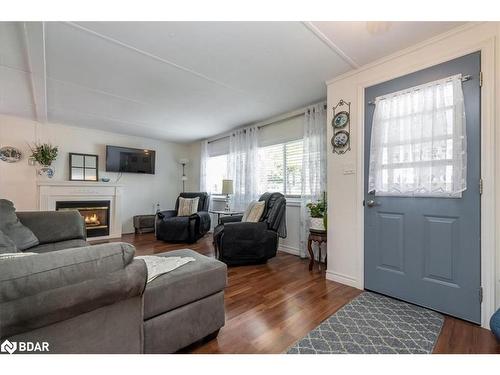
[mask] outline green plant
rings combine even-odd
[[[326,194],[323,194],[323,198],[315,203],[311,202],[306,205],[306,206],[309,210],[310,216],[313,218],[324,218],[326,215],[327,209],[326,198]]]
[[[31,157],[37,162],[42,165],[46,166],[50,166],[57,157],[58,153],[58,147],[47,143],[35,143],[32,145],[30,145]]]

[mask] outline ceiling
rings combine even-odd
[[[256,122],[320,101],[326,97],[325,81],[367,63],[460,25],[456,22],[81,22],[0,22],[0,113],[24,117],[44,122],[52,122],[180,142],[188,142],[219,134],[239,126]]]

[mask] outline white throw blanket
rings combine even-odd
[[[134,259],[142,259],[146,263],[148,274],[148,278],[147,283],[149,283],[159,276],[163,274],[167,273],[180,267],[190,262],[195,261],[195,258],[191,257],[175,257],[153,256],[138,256]]]

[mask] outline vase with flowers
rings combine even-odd
[[[37,170],[37,175],[49,178],[54,178],[55,170],[51,163],[56,160],[58,153],[58,147],[47,143],[36,143],[30,146],[31,154],[31,158],[40,166]]]

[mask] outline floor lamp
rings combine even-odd
[[[187,181],[187,177],[185,173],[185,166],[189,163],[189,159],[180,159],[179,162],[182,166],[182,178],[181,176],[182,184],[182,192],[185,192],[185,182]]]

